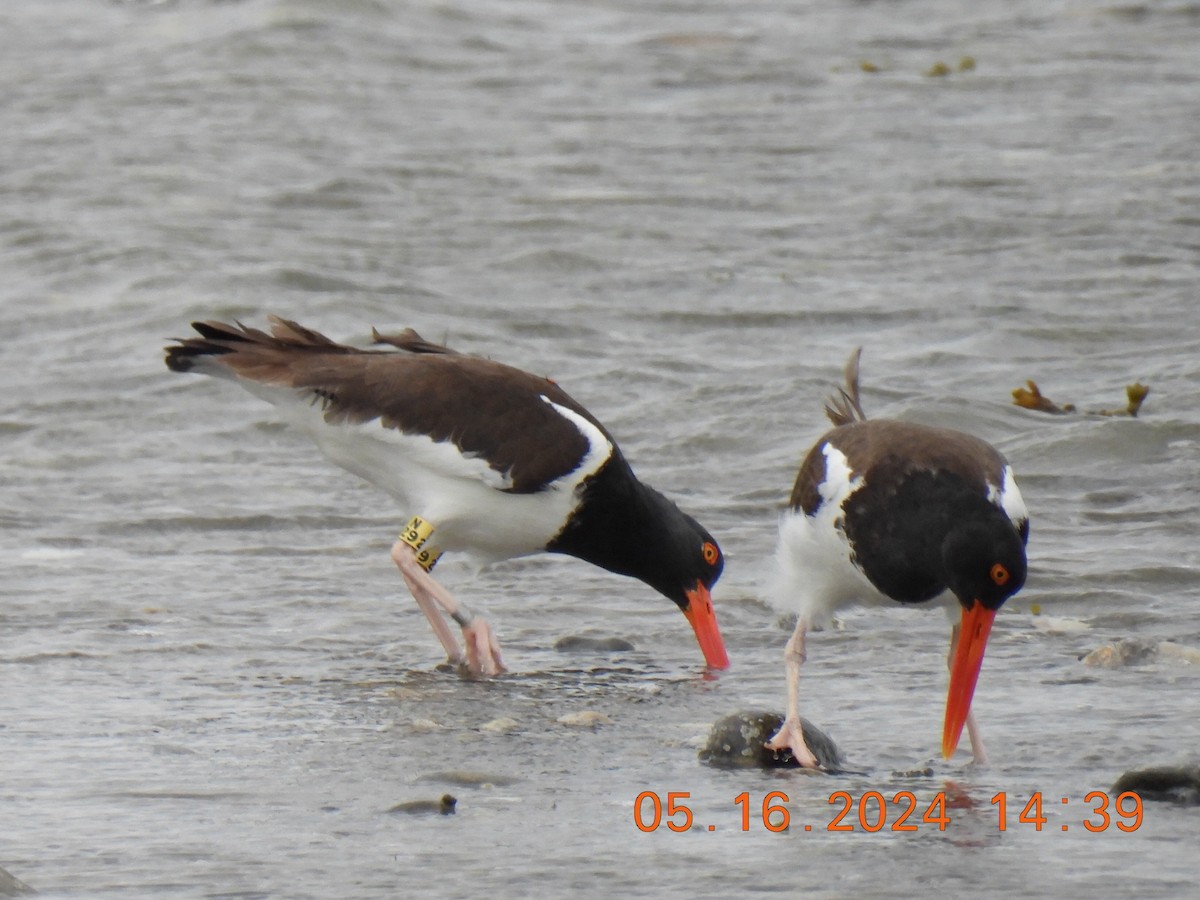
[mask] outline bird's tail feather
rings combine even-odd
[[[866,416],[861,407],[859,384],[859,364],[862,348],[858,347],[852,352],[845,366],[844,372],[845,386],[839,389],[837,395],[830,398],[825,405],[825,412],[835,426],[839,426],[856,422],[866,421]]]
[[[412,328],[406,328],[403,332],[393,335],[381,333],[376,329],[372,329],[372,335],[373,343],[390,345],[412,353],[441,354],[457,355],[458,351],[453,350],[445,346],[425,339]]]
[[[176,339],[176,344],[166,348],[165,364],[175,372],[196,371],[213,375],[248,374],[243,368],[266,368],[282,354],[317,351],[327,353],[347,354],[359,352],[354,348],[339,344],[316,331],[302,327],[296,322],[271,316],[271,334],[238,323],[230,324],[214,321],[193,322],[192,326],[201,337]]]

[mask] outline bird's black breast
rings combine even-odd
[[[826,501],[821,488],[826,479],[843,477],[841,471],[828,472],[826,453],[843,455],[851,479],[863,482],[844,502],[839,518],[851,548],[853,561],[880,592],[902,603],[929,601],[946,589],[941,558],[941,544],[955,523],[990,514],[989,485],[1001,484],[1006,460],[985,441],[958,431],[884,419],[851,422],[830,431],[817,442],[801,465],[791,496],[791,507],[814,517]]]
[[[880,592],[902,604],[929,601],[947,588],[942,576],[941,551],[943,540],[956,523],[979,515],[981,508],[989,503],[985,496],[971,488],[958,474],[941,470],[917,470],[889,476],[885,467],[867,479],[844,503],[843,526],[855,563]]]

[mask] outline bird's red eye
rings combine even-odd
[[[705,542],[702,547],[702,555],[705,562],[710,565],[715,565],[719,558],[719,551],[716,545],[711,542]]]
[[[1007,568],[1002,563],[996,563],[991,567],[990,575],[993,582],[998,586],[1003,586],[1010,580],[1010,574]]]

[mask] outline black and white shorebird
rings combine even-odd
[[[709,592],[723,570],[723,556],[711,534],[662,495],[639,481],[606,428],[552,380],[426,341],[410,329],[392,337],[374,332],[374,342],[389,349],[367,350],[341,344],[294,322],[271,316],[271,332],[213,321],[192,323],[198,335],[166,347],[166,365],[176,372],[196,372],[235,380],[253,394],[276,405],[286,422],[307,433],[327,458],[393,496],[412,516],[390,553],[405,582],[453,662],[485,676],[505,671],[494,632],[484,618],[470,613],[429,573],[441,552],[463,551],[480,564],[545,551],[570,555],[616,573],[636,577],[677,604],[691,624],[708,667],[726,669],[728,660]],[[465,652],[443,615],[460,624]]]
[[[774,750],[789,749],[802,766],[817,768],[817,761],[804,742],[799,719],[799,677],[809,628],[824,624],[836,610],[855,604],[945,605],[948,613],[962,612],[952,627],[948,665],[950,672],[942,745],[943,756],[953,755],[965,722],[976,763],[986,763],[986,752],[970,707],[988,638],[998,608],[1025,584],[1028,516],[1008,461],[988,443],[959,431],[884,419],[867,420],[860,404],[858,381],[859,349],[852,354],[845,370],[846,387],[825,408],[835,427],[820,438],[802,463],[779,528],[776,578],[770,594],[778,606],[798,612],[798,620],[785,652],[789,703],[784,723],[766,746]]]

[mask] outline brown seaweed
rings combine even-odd
[[[1042,394],[1037,384],[1031,380],[1026,380],[1026,387],[1018,387],[1012,391],[1013,401],[1016,406],[1055,415],[1062,415],[1078,412],[1077,406],[1071,403],[1059,404]],[[1149,392],[1149,386],[1136,382],[1125,387],[1127,403],[1123,408],[1086,411],[1086,414],[1110,417],[1122,416],[1137,417],[1141,407]]]

